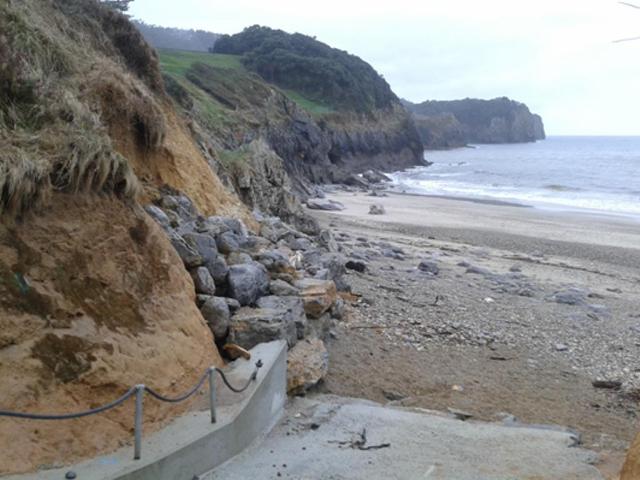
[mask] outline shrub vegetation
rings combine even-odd
[[[259,74],[263,79],[288,91],[293,91],[305,98],[320,105],[325,105],[336,110],[364,112],[391,107],[398,100],[386,81],[368,64],[358,57],[324,44],[311,37],[300,34],[289,34],[283,31],[260,26],[252,26],[237,34],[221,36],[213,46],[213,52],[221,54],[240,55],[246,68]]]

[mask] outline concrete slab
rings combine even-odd
[[[243,385],[253,371],[255,362],[259,359],[265,364],[260,370],[256,381],[242,394],[231,393],[219,380],[216,384],[218,395],[217,423],[211,425],[209,410],[193,412],[178,418],[162,430],[143,438],[142,460],[132,460],[133,447],[129,445],[112,454],[96,458],[74,466],[38,472],[34,474],[6,477],[2,480],[63,480],[67,471],[72,470],[79,480],[191,480],[197,475],[207,471],[241,452],[257,438],[270,430],[280,420],[286,400],[286,341],[276,341],[256,346],[252,351],[251,361],[238,360],[229,365],[225,372],[232,385]],[[155,401],[146,394],[145,402]]]
[[[342,480],[350,479],[385,480],[394,479],[445,480],[602,480],[602,475],[590,464],[598,458],[590,452],[575,447],[575,436],[568,432],[560,430],[486,423],[466,422],[431,413],[382,406],[369,402],[329,396],[321,396],[311,399],[297,399],[288,406],[286,415],[276,428],[262,441],[199,479],[206,480],[287,479]],[[371,450],[360,450],[350,446],[351,438],[357,438],[364,427],[367,432],[367,445],[390,443],[390,447]]]

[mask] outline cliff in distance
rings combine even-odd
[[[287,33],[263,27],[251,27],[237,35],[221,37],[215,44],[213,54],[160,49],[160,62],[168,92],[189,124],[203,151],[220,176],[252,208],[258,208],[295,224],[300,218],[293,196],[303,198],[315,195],[315,184],[347,182],[351,175],[371,169],[391,171],[422,164],[423,147],[412,119],[388,85],[373,68],[357,57],[332,48],[304,35]]]
[[[426,149],[443,149],[460,147],[471,144],[522,143],[545,139],[544,125],[540,116],[532,113],[525,104],[502,97],[490,100],[468,99],[449,101],[427,101],[417,104],[403,100],[405,107],[412,112],[418,130]]]

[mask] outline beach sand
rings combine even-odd
[[[322,225],[332,230],[345,256],[366,263],[366,273],[350,272],[348,279],[357,297],[347,317],[337,327],[330,345],[331,367],[324,389],[334,393],[438,410],[458,409],[484,420],[501,420],[560,425],[579,431],[586,446],[601,453],[600,466],[608,478],[615,478],[625,451],[639,427],[637,419],[640,387],[640,221],[630,218],[571,212],[550,211],[500,203],[396,194],[375,198],[364,193],[332,192],[329,197],[346,205],[340,212],[312,212]],[[594,388],[593,380],[621,381],[620,389]],[[424,259],[439,269],[436,275],[423,272],[416,267]],[[369,215],[369,205],[382,204],[387,212],[383,215]]]

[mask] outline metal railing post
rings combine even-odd
[[[135,421],[134,440],[134,460],[139,460],[141,457],[142,425],[143,421],[143,399],[145,390],[145,386],[142,384],[136,385]]]
[[[216,423],[216,396],[215,375],[216,367],[210,367],[208,371],[209,379],[209,397],[210,405],[211,423]]]

